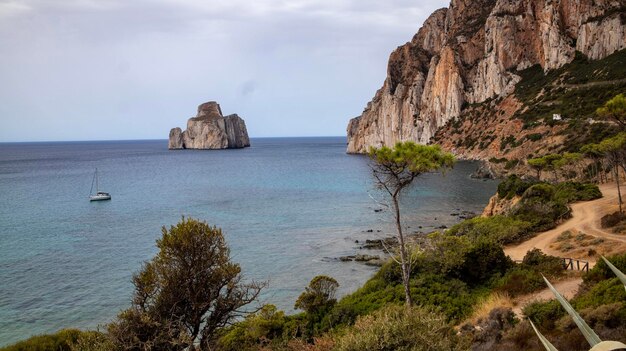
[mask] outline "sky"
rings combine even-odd
[[[185,127],[187,119],[195,115],[198,105],[207,101],[218,101],[224,114],[238,113],[244,119],[251,137],[311,136],[344,136],[348,119],[359,115],[385,79],[388,56],[392,50],[410,40],[430,13],[449,4],[447,0],[29,0],[0,0],[0,142],[27,141],[165,139],[173,126]]]

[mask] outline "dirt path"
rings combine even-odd
[[[522,308],[531,302],[540,301],[547,301],[555,298],[550,290],[547,287],[546,289],[526,295],[518,297],[514,299],[515,306],[512,311],[521,319],[522,314]],[[552,282],[554,287],[567,299],[571,299],[577,292],[582,281],[581,277],[576,277],[556,282]]]
[[[550,246],[560,234],[567,230],[584,232],[589,235],[622,242],[626,243],[626,237],[621,235],[617,235],[600,228],[600,218],[605,215],[617,211],[617,190],[614,184],[605,184],[598,186],[603,194],[603,198],[591,201],[575,203],[571,205],[572,209],[572,217],[554,229],[541,233],[525,242],[517,245],[507,246],[504,250],[506,254],[514,260],[521,260],[528,251],[534,248],[537,248],[548,254],[556,256],[564,256],[563,253],[553,249]],[[595,259],[590,259],[590,266],[595,265]],[[625,191],[624,187],[621,186],[623,194]]]

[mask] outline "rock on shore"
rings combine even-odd
[[[187,129],[184,131],[178,127],[171,129],[169,136],[168,149],[216,149],[239,148],[249,147],[250,143],[245,123],[245,121],[236,114],[229,115],[224,117],[219,104],[215,100],[199,105],[196,117],[190,118],[187,123]]]

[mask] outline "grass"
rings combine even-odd
[[[513,300],[508,293],[504,292],[495,292],[480,299],[477,303],[471,316],[467,322],[474,324],[477,324],[479,320],[488,318],[489,315],[492,310],[498,308],[513,308],[515,305]]]

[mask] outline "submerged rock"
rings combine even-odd
[[[250,143],[246,128],[245,121],[236,114],[229,115],[224,118],[220,106],[217,102],[212,101],[199,105],[196,117],[190,118],[187,123],[187,129],[184,131],[177,127],[170,130],[169,136],[168,149],[216,149],[241,148],[250,146]]]

